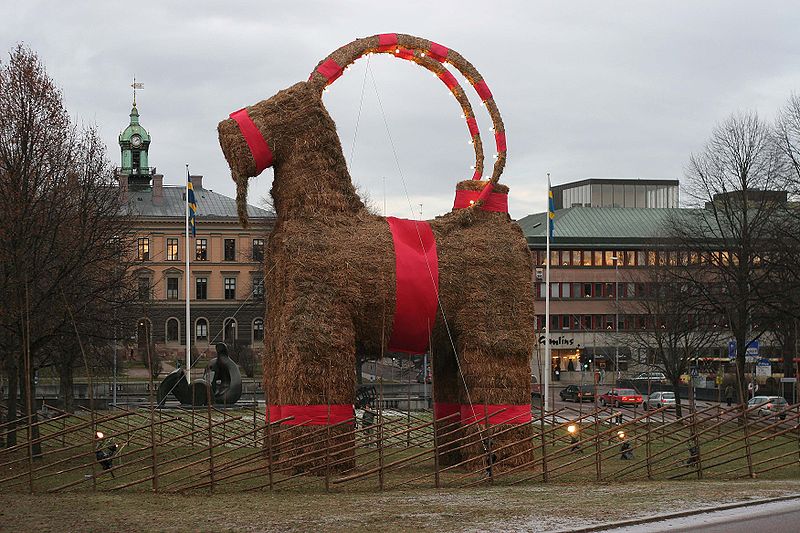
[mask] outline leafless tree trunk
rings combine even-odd
[[[710,139],[703,150],[691,156],[684,182],[691,205],[702,209],[679,212],[671,221],[670,232],[681,248],[695,254],[695,268],[686,269],[682,278],[708,303],[715,314],[724,318],[727,327],[737,342],[736,364],[741,398],[745,397],[743,379],[748,345],[767,331],[767,321],[761,319],[771,307],[777,305],[786,294],[774,280],[780,266],[772,259],[781,253],[781,222],[785,204],[786,177],[785,167],[772,128],[752,112],[732,116],[714,128]]]
[[[71,124],[59,91],[31,50],[19,45],[12,51],[8,62],[0,65],[0,211],[3,215],[0,219],[0,337],[5,368],[19,370],[24,344],[19,324],[29,319],[31,371],[59,363],[50,356],[59,352],[59,343],[75,332],[65,308],[67,302],[74,313],[80,335],[87,337],[86,344],[98,347],[107,344],[114,328],[108,317],[122,318],[132,295],[129,276],[132,231],[130,223],[125,220],[104,146],[94,128],[79,129]],[[23,391],[33,384],[23,380]],[[8,418],[17,416],[12,408]]]

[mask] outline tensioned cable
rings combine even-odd
[[[361,114],[362,112],[364,100],[365,89],[371,56],[368,55],[362,85],[359,106],[351,148],[349,166],[351,174],[353,171],[353,160],[359,127]]]
[[[443,319],[450,343],[454,353],[460,377],[464,385],[465,391],[470,408],[474,418],[475,414],[468,387],[460,364],[459,357],[452,335],[443,305],[432,273],[427,254],[423,254],[425,259],[430,278],[435,291],[439,309],[442,313]],[[386,115],[383,108],[373,71],[367,66],[376,96],[382,117],[390,143],[393,155],[413,219],[414,213],[413,208],[407,188],[402,169],[393,140]],[[414,224],[422,250],[424,251],[424,244],[417,223]],[[486,446],[483,442],[483,433],[479,423],[476,426],[480,435],[482,446],[486,452]]]

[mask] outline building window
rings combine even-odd
[[[263,319],[259,318],[254,320],[253,324],[253,328],[252,337],[254,343],[263,343],[264,339],[264,323]]]
[[[174,277],[168,277],[166,281],[166,296],[168,300],[177,300],[179,297],[179,282],[178,278]]]
[[[137,238],[137,260],[142,261],[150,261],[149,238]]]
[[[196,246],[195,244],[196,252],[196,258],[194,258],[198,261],[207,261],[207,239],[196,239]]]
[[[167,320],[166,327],[166,343],[179,343],[179,329],[180,325],[177,318],[172,317]]]
[[[224,280],[224,298],[227,300],[232,300],[236,298],[236,278],[230,277],[225,277]]]
[[[264,260],[264,239],[253,239],[252,250],[252,260],[260,262]]]
[[[228,318],[224,320],[223,329],[223,342],[232,342],[236,341],[237,337],[237,324],[235,318]]]
[[[235,239],[224,239],[224,261],[235,261]]]
[[[201,318],[197,320],[195,328],[196,330],[195,335],[196,341],[201,342],[208,342],[209,334],[208,326],[208,322],[205,318]]]
[[[207,278],[203,277],[203,278],[198,277],[196,280],[196,299],[203,300],[207,299]]]
[[[167,261],[179,261],[178,242],[178,238],[167,238]]]
[[[254,299],[263,299],[264,295],[264,282],[263,278],[253,278],[253,284],[252,295]]]
[[[592,284],[590,283],[583,283],[583,297],[587,298],[591,298],[592,296]]]
[[[147,277],[138,277],[138,299],[141,301],[146,301],[150,300],[150,279]]]

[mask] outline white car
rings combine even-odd
[[[785,409],[789,403],[784,398],[777,396],[756,396],[748,401],[748,408],[752,408],[757,405],[760,407],[754,408],[751,412],[756,412],[761,416],[768,416],[778,414],[780,419],[786,419],[786,414]]]
[[[642,404],[643,409],[647,410],[651,408],[656,409],[663,407],[670,409],[675,409],[676,404],[675,392],[656,392],[645,398]]]
[[[642,372],[636,375],[633,379],[635,381],[666,382],[666,377],[664,373],[656,371],[649,372]]]

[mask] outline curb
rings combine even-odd
[[[639,525],[669,520],[673,519],[739,508],[761,505],[770,503],[800,499],[800,494],[789,495],[755,500],[751,500],[713,507],[708,507],[666,514],[646,516],[641,518],[601,524],[580,528],[575,528],[554,530],[552,533],[584,533],[602,531],[612,529]]]

